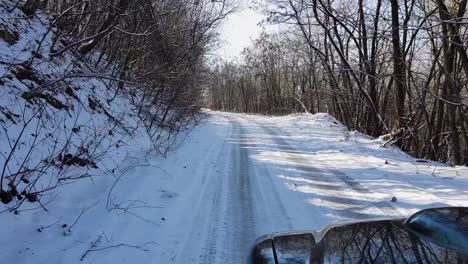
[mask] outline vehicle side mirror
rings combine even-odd
[[[423,238],[439,246],[451,249],[468,254],[468,212],[467,208],[457,207],[448,207],[446,208],[435,208],[423,210],[416,213],[407,219],[404,223],[405,227],[410,231]]]
[[[331,225],[321,231],[294,232],[268,235],[259,240],[254,249],[252,259],[254,264],[293,264],[308,263],[312,264],[333,263],[468,263],[468,207],[453,207],[449,208],[438,208],[422,210],[406,219],[397,219],[364,221]]]
[[[314,249],[315,241],[314,235],[311,233],[289,233],[285,234],[272,235],[267,237],[261,238],[254,249],[252,258],[254,264],[265,264],[288,263],[310,263],[313,254],[312,249]]]

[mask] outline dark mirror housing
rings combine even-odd
[[[273,243],[275,251],[275,256],[278,263],[310,263],[313,255],[312,251],[314,247],[315,243],[315,239],[313,234],[309,233],[292,233],[294,234],[280,235],[273,237]]]
[[[315,241],[314,235],[311,233],[285,233],[281,234],[275,234],[261,238],[255,247],[252,257],[254,261],[253,263],[265,264],[286,263],[310,263],[313,254],[312,249],[314,249]]]
[[[273,245],[273,241],[270,235],[268,236],[262,237],[258,239],[254,248],[252,251],[252,257],[251,255],[252,263],[257,264],[273,264],[277,263],[275,259],[275,255]]]

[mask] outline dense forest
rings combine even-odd
[[[300,112],[327,112],[335,116],[348,127],[375,136],[386,135],[387,142],[398,146],[415,156],[455,164],[468,164],[468,80],[467,29],[467,0],[408,0],[374,1],[358,0],[348,1],[326,0],[271,0],[261,8],[268,16],[268,23],[282,25],[277,32],[265,32],[244,52],[238,61],[219,61],[213,69],[209,86],[210,106],[215,109],[230,111],[269,114],[273,115]]]

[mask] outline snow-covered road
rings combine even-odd
[[[81,182],[62,188],[56,199],[48,203],[48,213],[41,210],[25,211],[18,215],[8,214],[0,215],[0,242],[3,246],[2,257],[6,262],[27,263],[246,263],[249,251],[256,238],[269,233],[296,230],[320,229],[334,222],[405,216],[423,208],[451,205],[468,206],[468,169],[464,167],[451,167],[432,162],[421,162],[392,147],[382,148],[382,142],[358,133],[348,131],[331,116],[324,114],[274,117],[208,112],[208,118],[189,135],[175,152],[169,154],[167,158],[149,156],[145,158],[145,153],[130,153],[132,166],[114,187],[111,196],[107,190],[116,182],[112,177],[97,177],[91,182]],[[63,226],[73,222],[85,210],[71,233],[64,233]],[[131,146],[133,151],[139,147],[137,142]],[[111,207],[106,208],[108,194]]]
[[[174,260],[179,263],[246,263],[249,251],[257,237],[273,232],[312,229],[319,229],[335,221],[397,217],[402,217],[420,208],[453,204],[411,183],[401,192],[402,196],[412,195],[414,200],[391,202],[393,197],[400,194],[390,188],[383,194],[381,189],[373,190],[371,182],[354,178],[347,174],[347,170],[357,166],[371,170],[375,164],[357,157],[351,161],[355,164],[350,168],[335,166],[328,156],[321,157],[320,152],[341,154],[339,144],[352,140],[358,141],[359,134],[353,139],[344,140],[343,131],[337,122],[327,115],[309,117],[320,123],[313,127],[304,128],[307,134],[302,135],[299,128],[289,126],[295,123],[287,119],[242,115],[215,113],[226,120],[227,132],[220,136],[224,138],[221,150],[214,166],[215,170],[204,179],[205,185],[200,203],[194,207],[196,214],[193,219],[194,225],[185,239],[183,250],[179,252]],[[381,149],[389,156],[387,162],[394,156],[410,159],[405,154]],[[367,156],[366,150],[358,144],[351,149]],[[374,175],[378,181],[386,180],[387,175]],[[461,188],[459,195],[467,197],[468,192]],[[309,135],[310,131],[318,135]],[[417,200],[413,195],[420,196]],[[382,160],[382,167],[386,160]]]

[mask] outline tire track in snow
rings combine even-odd
[[[256,167],[251,157],[251,148],[256,146],[251,143],[245,128],[242,123],[235,119],[229,118],[233,126],[230,141],[229,169],[223,175],[226,181],[224,186],[222,199],[220,207],[212,211],[210,218],[222,216],[224,220],[221,229],[215,225],[210,228],[209,245],[199,263],[246,263],[253,245],[257,237],[265,233],[259,233],[261,226],[269,225],[271,232],[282,230],[292,230],[292,225],[268,170],[263,167]],[[224,204],[226,207],[224,212],[221,211]]]
[[[245,127],[242,122],[235,118],[229,117],[234,129],[232,142],[235,146],[231,149],[232,167],[229,177],[227,188],[228,195],[226,221],[228,225],[226,236],[229,237],[225,243],[230,250],[225,254],[227,257],[223,263],[247,263],[251,249],[256,239],[261,235],[265,235],[265,226],[269,227],[269,232],[281,230],[292,230],[292,225],[269,172],[265,167],[253,162],[251,149],[257,146],[251,141]]]
[[[262,196],[256,201],[262,201],[255,211],[259,217],[255,218],[262,223],[262,228],[258,227],[256,230],[258,235],[263,235],[274,232],[287,231],[293,230],[293,225],[285,206],[279,194],[277,187],[274,183],[270,172],[264,164],[258,164],[256,169],[259,172],[255,174],[259,196]],[[252,143],[253,148],[257,146]]]
[[[228,121],[231,125],[229,136],[223,141],[222,146],[214,165],[212,169],[206,172],[202,179],[204,187],[201,192],[199,201],[195,204],[197,213],[192,221],[192,226],[189,233],[185,239],[180,251],[174,259],[176,263],[224,263],[215,259],[223,255],[219,251],[223,248],[220,244],[220,231],[223,227],[221,221],[223,214],[222,202],[225,197],[223,197],[226,187],[225,174],[229,174],[229,167],[230,165],[229,156],[231,149],[228,140],[232,138],[233,132],[232,122]]]
[[[244,146],[245,136],[245,130],[239,122],[228,118],[231,125],[231,131],[224,141],[213,169],[204,176],[205,187],[201,193],[200,203],[209,203],[209,206],[197,205],[198,211],[192,223],[192,228],[185,240],[183,248],[176,260],[177,263],[246,263],[252,244],[256,238],[254,212],[254,188],[256,188],[253,178],[254,173],[250,163],[248,149]]]
[[[231,242],[230,249],[227,253],[227,261],[224,263],[243,263],[247,261],[248,254],[250,251],[250,247],[255,239],[255,225],[253,205],[254,201],[253,196],[253,171],[250,165],[248,150],[245,146],[245,130],[239,122],[232,120],[236,134],[233,142],[236,146],[232,148],[231,156],[233,159],[233,169],[229,175],[228,186],[228,199],[227,204],[228,208],[228,212],[226,221],[230,221],[227,237],[228,237],[228,243]]]
[[[285,231],[289,231],[293,229],[293,226],[283,201],[280,196],[276,185],[273,180],[273,176],[265,165],[265,164],[255,162],[250,156],[257,154],[251,149],[256,149],[260,147],[255,141],[255,140],[249,137],[247,129],[238,121],[232,121],[241,127],[241,141],[240,148],[249,155],[248,163],[251,168],[250,173],[250,180],[252,183],[251,192],[252,198],[254,219],[257,224],[255,229],[257,237],[274,232]]]

